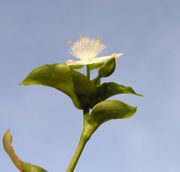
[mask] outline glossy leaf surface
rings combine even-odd
[[[114,119],[123,119],[131,117],[136,111],[137,108],[124,103],[120,101],[114,100],[106,100],[108,101],[103,101],[95,105],[93,109],[92,110],[91,114],[88,116],[88,120],[91,125],[92,125],[96,124],[98,126],[107,121]]]
[[[71,98],[74,104],[77,108],[81,109],[86,106],[91,106],[90,101],[92,104],[92,98],[93,100],[96,95],[96,88],[85,75],[81,74],[81,73],[74,70],[68,66],[64,64],[47,64],[49,65],[44,65],[39,67],[35,69],[23,80],[21,84],[26,85],[33,85],[31,84],[49,86],[58,89],[58,90],[63,92]],[[87,99],[86,100],[86,101],[83,100]]]

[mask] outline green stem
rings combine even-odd
[[[85,137],[84,136],[82,133],[77,147],[74,154],[72,159],[68,167],[66,172],[73,172],[81,155],[84,148],[89,138]]]
[[[90,66],[86,65],[86,70],[87,78],[90,79]]]
[[[101,76],[99,75],[94,79],[92,80],[95,85],[99,85],[100,83]]]
[[[86,119],[87,119],[87,118],[89,114],[89,109],[84,109],[83,112],[84,115],[83,116],[84,121],[83,122],[83,128],[80,138],[79,142],[72,158],[70,162],[66,172],[73,172],[81,155],[84,148],[87,142],[91,136],[93,132],[92,128],[89,125]]]

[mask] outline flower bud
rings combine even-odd
[[[111,58],[111,59],[104,63],[100,68],[98,72],[100,77],[107,77],[111,75],[114,71],[116,66],[116,63],[115,58]]]

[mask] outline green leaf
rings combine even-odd
[[[41,167],[37,166],[38,165],[33,165],[29,163],[23,162],[23,169],[24,171],[22,172],[48,172],[46,170]]]
[[[4,148],[4,149],[9,156],[12,161],[17,168],[18,170],[19,168],[20,172],[47,172],[46,170],[41,167],[27,163],[21,160],[17,154],[16,153],[14,149],[12,144],[13,138],[11,134],[10,130],[7,130],[4,135],[2,140]]]
[[[122,119],[129,118],[135,113],[137,108],[132,106],[130,106],[120,101],[114,100],[108,100],[106,101],[101,102],[97,104],[96,104],[92,110],[91,114],[88,117],[88,122],[92,125],[96,125],[97,127],[101,125],[103,123],[110,120],[115,119]]]
[[[97,93],[97,89],[95,85],[84,75],[76,71],[72,71],[74,70],[70,71],[72,72],[73,85],[74,85],[75,92],[77,96],[79,101],[82,108],[82,109],[91,108],[93,107],[96,102]]]
[[[26,85],[33,85],[31,84],[49,86],[58,89],[58,90],[63,92],[71,98],[74,104],[77,108],[81,109],[87,106],[93,106],[90,104],[94,103],[92,101],[96,95],[96,88],[86,76],[74,70],[68,66],[64,64],[48,64],[39,67],[35,69],[23,80],[21,84]],[[83,100],[87,98],[86,102]]]
[[[98,73],[100,77],[107,77],[111,75],[114,71],[116,66],[116,62],[115,58],[111,58],[111,59],[104,63],[99,69]]]
[[[57,89],[63,92],[69,96],[72,100],[74,104],[77,108],[80,108],[80,105],[74,89],[72,77],[70,68],[67,66],[63,64],[48,64],[39,67],[33,70],[21,83],[21,84],[26,85],[33,85],[31,84],[40,85],[49,86]]]
[[[139,96],[143,96],[139,94],[134,91],[132,87],[121,85],[113,82],[109,82],[107,83],[103,83],[103,84],[98,86],[97,89],[98,87],[98,97],[99,101],[105,100],[110,97],[118,94],[133,94]]]

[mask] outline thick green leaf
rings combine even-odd
[[[22,172],[48,172],[46,170],[41,167],[34,165],[33,165],[29,163],[23,162],[23,169],[24,171]]]
[[[96,94],[96,88],[86,76],[74,70],[68,66],[64,64],[49,64],[38,67],[34,70],[23,80],[21,84],[26,85],[32,85],[32,84],[48,86],[55,88],[63,92],[71,98],[74,104],[77,108],[81,109],[86,106],[92,106],[88,104],[91,103],[92,105],[92,100]],[[83,99],[87,99],[86,103]]]
[[[63,64],[48,64],[39,67],[35,69],[23,80],[21,84],[26,85],[30,85],[34,84],[39,85],[43,85],[53,87],[63,92],[69,96],[73,101],[73,102],[78,109],[80,106],[77,96],[76,96],[73,84],[73,82],[70,68],[67,66]]]
[[[111,59],[104,63],[99,69],[98,73],[100,77],[107,77],[111,75],[114,71],[116,67],[116,62],[115,58],[111,58]]]
[[[122,119],[131,117],[136,111],[137,108],[132,106],[130,106],[120,101],[114,100],[108,100],[106,101],[101,102],[97,104],[96,104],[92,110],[91,114],[88,117],[88,122],[92,125],[94,125],[94,123],[97,127],[103,123],[110,120],[115,119]]]
[[[133,94],[139,96],[143,96],[139,94],[134,91],[133,88],[125,86],[112,82],[108,82],[98,86],[97,89],[98,87],[98,97],[99,101],[105,100],[110,97],[118,94]]]

